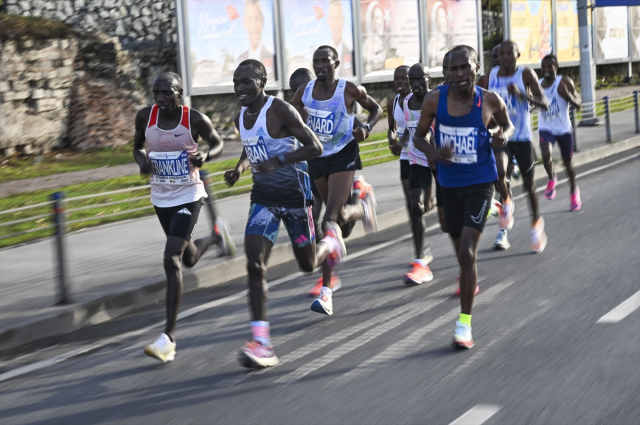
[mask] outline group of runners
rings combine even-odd
[[[431,91],[428,68],[420,63],[395,69],[393,83],[397,94],[387,103],[389,149],[400,158],[400,177],[412,228],[415,258],[404,278],[405,284],[421,284],[434,279],[429,266],[434,257],[425,241],[423,215],[436,206],[441,229],[449,234],[460,268],[456,293],[461,299],[461,312],[454,329],[453,346],[472,348],[471,319],[473,300],[478,290],[476,263],[478,244],[489,214],[498,214],[500,225],[494,249],[508,249],[507,231],[512,228],[514,206],[509,185],[513,158],[519,167],[531,209],[531,251],[541,253],[547,244],[543,218],[539,215],[534,178],[535,157],[530,120],[531,107],[540,108],[540,146],[549,180],[544,196],[554,199],[557,180],[551,159],[552,144],[558,142],[571,184],[570,210],[581,209],[580,195],[571,164],[573,141],[567,106],[580,107],[581,101],[570,78],[557,75],[558,61],[552,54],[542,60],[543,79],[538,80],[533,69],[516,66],[519,55],[517,44],[507,41],[497,48],[497,60],[489,75],[477,79],[480,63],[475,48],[460,45],[446,53],[443,62],[444,83]],[[360,219],[367,235],[378,231],[374,188],[354,172],[362,168],[358,144],[367,139],[383,110],[367,93],[365,88],[335,75],[341,60],[332,46],[320,46],[313,55],[313,76],[307,68],[294,71],[289,82],[295,93],[291,104],[264,92],[268,75],[262,62],[251,59],[241,62],[234,72],[232,85],[242,107],[234,120],[244,147],[236,167],[223,175],[228,185],[233,186],[245,171],[252,170],[253,182],[244,242],[249,283],[248,299],[252,339],[239,351],[238,360],[245,367],[269,367],[279,363],[271,341],[267,310],[268,288],[266,277],[268,260],[282,220],[288,234],[297,263],[304,272],[311,272],[321,265],[323,275],[309,293],[314,296],[310,309],[324,315],[333,315],[333,294],[342,284],[334,271],[347,254],[344,239]],[[222,141],[205,115],[180,104],[183,91],[180,76],[166,72],[157,78],[152,88],[156,105],[141,110],[136,117],[134,156],[142,174],[151,174],[151,199],[167,238],[163,261],[167,277],[167,325],[158,339],[144,349],[145,353],[164,362],[174,360],[176,347],[174,331],[182,290],[182,263],[191,268],[211,244],[217,245],[224,256],[236,254],[226,221],[218,216],[197,173],[205,160],[222,154]],[[214,215],[214,226],[209,237],[191,241],[201,206],[208,203]],[[353,113],[356,103],[369,113],[364,124]]]

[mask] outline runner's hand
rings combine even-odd
[[[494,150],[499,150],[503,147],[506,142],[503,132],[502,127],[495,132],[493,134],[492,138],[491,145]]]
[[[260,163],[255,166],[256,171],[268,173],[273,171],[280,166],[280,163],[277,157],[273,157],[265,161]]]
[[[438,153],[438,157],[439,161],[443,164],[450,164],[450,160],[452,157],[452,151],[450,147],[451,146],[446,145],[439,149]]]
[[[197,167],[198,168],[202,167],[208,155],[208,153],[201,151],[197,151],[196,153],[192,154],[189,155],[189,160],[193,166]]]
[[[150,160],[147,156],[144,162],[142,165],[139,164],[140,175],[145,176],[149,175],[151,171],[152,168]]]
[[[399,143],[396,142],[396,143],[390,145],[390,150],[394,155],[399,156],[401,153],[402,152],[402,148]]]
[[[519,89],[516,84],[513,83],[508,86],[508,92],[512,95],[518,97],[522,97],[523,95],[521,91]]]
[[[352,134],[357,142],[361,142],[367,139],[370,133],[366,127],[358,127],[357,129],[353,130]]]
[[[240,173],[238,170],[234,169],[235,170],[229,170],[225,172],[224,177],[224,178],[226,182],[229,186],[232,186],[238,181],[240,177]]]

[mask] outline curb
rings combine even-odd
[[[163,301],[165,297],[165,279],[123,292],[107,294],[94,300],[63,307],[61,311],[44,318],[9,328],[0,330],[0,342],[3,351],[14,348],[45,338],[63,335],[89,326],[108,321],[135,309]],[[213,287],[246,276],[246,259],[242,254],[234,258],[219,264],[201,269],[184,276],[183,281],[184,286],[183,293],[188,293],[197,289]],[[623,141],[602,146],[588,151],[576,153],[573,157],[573,162],[576,167],[600,160],[636,148],[640,147],[640,136],[635,136]],[[407,215],[404,207],[378,216],[379,230],[385,230],[407,222]],[[276,266],[294,260],[293,250],[288,242],[273,246],[269,261],[270,266]],[[364,237],[362,225],[358,223],[349,238],[349,242]],[[535,168],[535,178],[546,178],[546,173],[542,165],[538,164]],[[522,179],[512,180],[512,188],[522,186]]]

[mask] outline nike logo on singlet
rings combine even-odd
[[[183,135],[186,133],[182,133],[180,134],[176,134],[173,136],[178,137]]]
[[[481,97],[479,97],[478,102],[476,105],[478,107],[482,106],[481,105]]]
[[[473,222],[477,224],[481,224],[480,223],[483,219],[485,216],[485,211],[487,204],[487,202],[486,199],[478,215],[474,217],[473,215],[470,216]]]

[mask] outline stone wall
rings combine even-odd
[[[483,38],[487,38],[492,36],[496,34],[503,34],[504,28],[503,13],[499,12],[485,11],[483,9],[482,14],[483,34]]]

